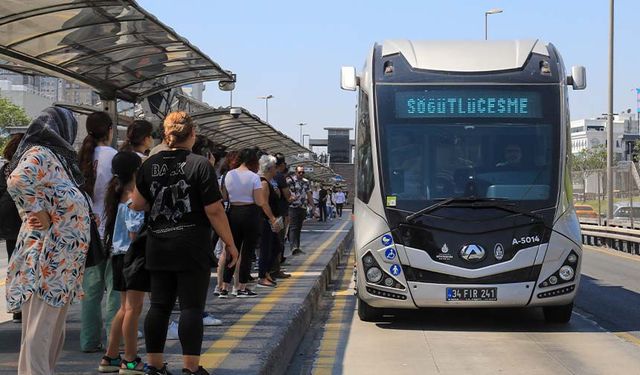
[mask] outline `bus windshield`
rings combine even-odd
[[[458,197],[493,198],[517,202],[529,210],[554,206],[557,198],[560,128],[560,103],[558,86],[443,86],[377,85],[377,107],[383,190],[388,206],[411,211],[415,211],[436,200]]]

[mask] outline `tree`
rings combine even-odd
[[[604,145],[600,145],[589,148],[585,148],[573,156],[572,170],[583,180],[583,187],[586,187],[586,181],[589,176],[597,172],[606,168],[607,153]],[[582,199],[585,199],[584,194]]]
[[[25,126],[29,124],[30,120],[23,108],[16,105],[7,99],[0,97],[0,151],[1,153],[8,139],[8,134],[5,130],[6,127],[19,126]]]
[[[0,128],[4,129],[5,127],[18,126],[23,126],[27,125],[30,121],[28,116],[22,107],[17,106],[7,99],[0,97]]]

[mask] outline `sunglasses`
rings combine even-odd
[[[306,172],[302,171],[297,171],[296,173],[300,175],[302,175]]]

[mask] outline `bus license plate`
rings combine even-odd
[[[446,288],[446,301],[497,301],[497,290],[496,286],[491,288]]]

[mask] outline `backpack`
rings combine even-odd
[[[3,220],[0,220],[0,239],[9,240],[16,240],[19,232],[22,221],[15,204],[13,200],[7,191],[7,182],[5,176],[5,170],[9,164],[7,162],[0,170],[0,216]]]

